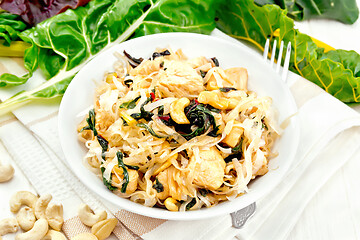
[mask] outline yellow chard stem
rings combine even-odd
[[[11,46],[4,46],[1,41],[0,44],[0,57],[22,57],[24,56],[24,52],[27,48],[31,46],[31,44],[21,41],[12,41],[10,45]]]

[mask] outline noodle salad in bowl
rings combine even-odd
[[[92,60],[75,76],[64,95],[59,112],[59,133],[61,145],[69,166],[81,181],[96,194],[123,209],[151,217],[175,220],[192,220],[212,217],[232,212],[247,206],[275,188],[287,171],[295,156],[299,138],[299,128],[296,115],[297,108],[289,90],[279,77],[261,58],[240,46],[218,38],[198,34],[182,33],[168,33],[151,35],[130,40],[109,49]],[[286,128],[277,127],[284,122],[288,122]]]
[[[84,162],[101,178],[108,189],[120,196],[149,207],[163,207],[171,211],[195,210],[204,207],[210,207],[243,194],[247,191],[247,185],[253,178],[268,173],[268,163],[273,155],[271,148],[278,135],[271,113],[271,97],[258,97],[256,93],[247,89],[248,74],[246,69],[241,67],[222,69],[216,57],[209,59],[203,56],[188,59],[179,48],[175,53],[170,49],[157,49],[149,59],[135,58],[125,51],[123,56],[117,54],[119,60],[116,64],[114,72],[105,74],[104,80],[96,89],[94,107],[78,126],[79,138],[88,149]]]

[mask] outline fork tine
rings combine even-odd
[[[290,59],[291,47],[291,42],[289,42],[287,46],[286,54],[285,59],[285,60],[283,68],[282,76],[282,80],[286,82],[287,79],[287,75],[289,66]]]
[[[270,65],[272,68],[274,63],[276,52],[277,40],[275,39],[273,43],[272,53],[271,56]]]
[[[285,42],[281,41],[279,53],[277,61],[276,72],[279,73],[281,64],[283,51],[284,43]]]
[[[264,49],[263,55],[263,59],[266,60],[267,60],[269,48],[270,42],[268,38],[266,41],[266,43]]]

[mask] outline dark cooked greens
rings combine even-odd
[[[358,19],[359,12],[356,0],[319,0],[315,1],[301,0],[255,0],[256,3],[260,5],[271,4],[275,4],[279,5],[282,9],[286,9],[288,16],[298,21],[314,18],[331,19],[343,22],[343,23],[350,24],[354,23]]]
[[[103,167],[99,168],[101,169],[103,182],[106,187],[111,191],[117,190],[117,187],[112,186],[112,175],[110,175],[110,180],[108,181],[103,175],[105,171],[105,168]]]
[[[144,123],[139,123],[135,126],[139,126],[138,127],[146,129],[152,136],[159,138],[165,138],[169,136],[163,136],[156,133],[155,132],[153,129],[146,124]]]
[[[95,127],[96,121],[95,117],[95,113],[94,109],[90,109],[92,110],[89,110],[88,117],[86,119],[87,124],[88,122],[88,126],[85,126],[85,127],[81,129],[81,131],[86,130],[92,130],[95,137],[96,135],[97,137],[97,131]]]
[[[119,169],[121,167],[123,170],[124,181],[121,188],[121,192],[124,193],[126,192],[126,189],[129,182],[129,177],[128,172],[125,165],[123,161],[123,156],[124,156],[122,152],[118,151],[116,154],[118,161],[118,165]]]
[[[155,183],[156,184],[153,184],[152,188],[154,188],[157,192],[158,193],[162,192],[164,191],[164,187],[162,183],[159,181],[157,177],[156,176]]]

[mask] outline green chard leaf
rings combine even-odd
[[[288,16],[298,21],[310,19],[314,18],[331,19],[339,21],[348,24],[352,24],[358,19],[359,11],[355,0],[320,0],[316,1],[300,0],[255,0],[256,3],[260,5],[271,4],[275,4],[279,5],[282,9],[286,9]]]
[[[186,205],[186,209],[187,211],[191,209],[196,203],[196,198],[194,198]]]
[[[153,129],[146,124],[144,123],[139,123],[135,126],[139,126],[138,127],[146,129],[152,136],[159,138],[165,138],[169,136],[163,136],[156,133],[155,132]]]
[[[265,5],[260,7],[250,0],[236,0],[221,4],[218,13],[218,20],[217,25],[222,31],[239,40],[244,40],[254,45],[262,52],[267,38],[270,38],[271,42],[276,38],[279,44],[282,40],[286,43],[291,42],[292,48],[290,63],[290,70],[300,75],[321,87],[326,91],[345,103],[360,102],[360,80],[357,68],[360,55],[353,51],[337,50],[324,53],[323,49],[318,47],[308,35],[301,33],[295,29],[293,20],[286,16],[286,11],[275,5]],[[276,35],[276,30],[281,31]],[[276,47],[279,48],[280,44]]]
[[[109,181],[105,178],[103,177],[103,182],[106,187],[111,191],[117,190],[117,187],[112,186],[112,175],[110,175],[110,179]],[[104,174],[105,170],[105,168],[103,167],[99,168],[101,169],[102,175]]]
[[[17,98],[13,98],[0,104],[0,114],[7,112],[40,96],[44,99],[62,95],[64,88],[55,93],[56,88],[52,89],[51,95],[47,96],[42,93],[45,89],[61,83],[66,88],[70,79],[88,62],[101,52],[132,37],[137,37],[154,33],[179,31],[186,32],[197,32],[208,34],[215,28],[215,0],[198,1],[194,0],[181,0],[177,1],[167,0],[93,0],[83,7],[79,7],[74,10],[70,9],[38,24],[34,27],[20,33],[19,37],[24,41],[32,45],[25,53],[24,59],[26,69],[30,72],[21,77],[7,74],[0,76],[0,86],[13,86],[25,83],[32,75],[38,66],[48,80],[35,89],[18,94]]]
[[[119,152],[116,153],[116,154],[118,161],[118,167],[121,167],[123,169],[124,183],[122,185],[121,192],[124,193],[126,192],[126,189],[129,182],[129,177],[128,172],[125,165],[123,161],[123,153],[119,151]]]
[[[120,105],[120,108],[123,108],[132,109],[136,107],[136,102],[142,97],[140,96],[139,96],[134,99],[128,102],[125,102]]]
[[[157,192],[158,193],[162,192],[164,191],[164,187],[162,183],[159,181],[157,177],[156,176],[155,183],[156,184],[153,184],[152,188],[154,188]]]
[[[1,12],[0,15],[0,39],[4,39],[3,45],[8,46],[10,46],[11,42],[17,40],[18,38],[19,33],[29,27],[21,20],[21,18],[17,15],[5,12]]]

